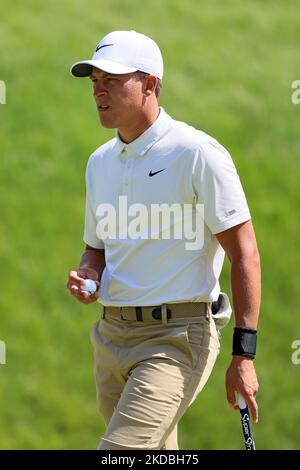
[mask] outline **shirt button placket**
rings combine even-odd
[[[126,195],[128,204],[130,203],[131,197],[131,179],[132,163],[133,155],[130,154],[126,148],[126,159],[124,176],[123,183],[123,195]]]

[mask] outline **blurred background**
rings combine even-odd
[[[105,426],[96,408],[92,349],[89,338],[90,328],[99,316],[99,305],[82,306],[70,296],[66,288],[68,270],[77,267],[84,245],[82,240],[85,190],[84,172],[87,160],[95,148],[114,136],[114,130],[104,130],[100,126],[89,80],[76,79],[69,74],[70,65],[77,60],[90,57],[98,41],[111,30],[134,29],[150,36],[160,45],[165,60],[165,73],[160,103],[173,118],[184,121],[216,137],[231,153],[241,178],[252,214],[261,255],[263,291],[256,366],[260,381],[258,400],[260,407],[260,422],[252,427],[258,449],[300,449],[300,367],[291,362],[293,340],[300,339],[300,324],[298,300],[300,281],[299,231],[300,105],[291,104],[292,82],[300,78],[299,29],[299,1],[187,0],[153,0],[147,3],[136,0],[53,0],[46,2],[35,0],[1,0],[0,39],[0,79],[6,83],[6,104],[0,105],[0,264],[1,268],[0,319],[0,339],[6,343],[6,364],[0,364],[0,449],[95,449]],[[207,385],[181,421],[179,442],[182,449],[244,449],[239,415],[227,406],[224,384],[225,372],[231,358],[232,323],[222,333],[222,351]],[[226,260],[222,276],[222,289],[229,292],[229,264]]]

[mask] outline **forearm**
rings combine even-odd
[[[237,327],[253,329],[257,329],[260,305],[261,291],[260,261],[257,249],[254,250],[232,259],[231,260],[231,285],[235,318],[235,326]]]
[[[260,261],[254,231],[250,220],[218,234],[217,235],[218,240],[226,252],[231,262],[231,286],[233,301],[233,306],[235,317],[235,326],[239,328],[257,329],[260,304]],[[236,391],[243,396],[250,408],[254,420],[257,421],[258,417],[258,407],[255,398],[258,388],[258,383],[253,362],[251,358],[255,353],[255,346],[252,341],[249,349],[249,344],[242,344],[242,347],[235,348],[232,360],[226,374],[226,386],[228,403],[238,410],[235,394]],[[235,330],[239,336],[241,330]],[[242,334],[254,334],[248,332]]]
[[[105,267],[105,251],[101,249],[96,249],[91,247],[87,245],[85,250],[81,258],[80,263],[80,268],[89,268],[93,269],[97,271],[99,278],[99,282],[101,279],[102,273]]]

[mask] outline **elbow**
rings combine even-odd
[[[245,252],[244,256],[249,260],[253,260],[251,261],[256,265],[260,267],[260,256],[258,248],[256,242],[254,243],[249,243],[247,247],[247,244],[245,248]]]
[[[260,255],[256,243],[254,244],[251,243],[246,245],[241,248],[243,249],[238,250],[233,253],[230,254],[230,259],[231,263],[238,262],[236,263],[241,263],[250,264],[258,269],[260,269]]]
[[[260,256],[258,248],[256,247],[254,251],[253,250],[252,258],[254,263],[260,268]]]

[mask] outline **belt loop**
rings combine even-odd
[[[211,316],[211,303],[206,303],[206,313],[205,317],[207,321],[209,321]]]
[[[143,307],[135,307],[136,316],[136,320],[139,321],[143,321],[142,308]]]
[[[161,309],[161,319],[163,324],[167,324],[167,306],[166,304],[162,304]]]
[[[123,316],[122,311],[123,313],[123,307],[121,307],[123,306],[119,307],[119,311],[121,320],[126,320]]]

